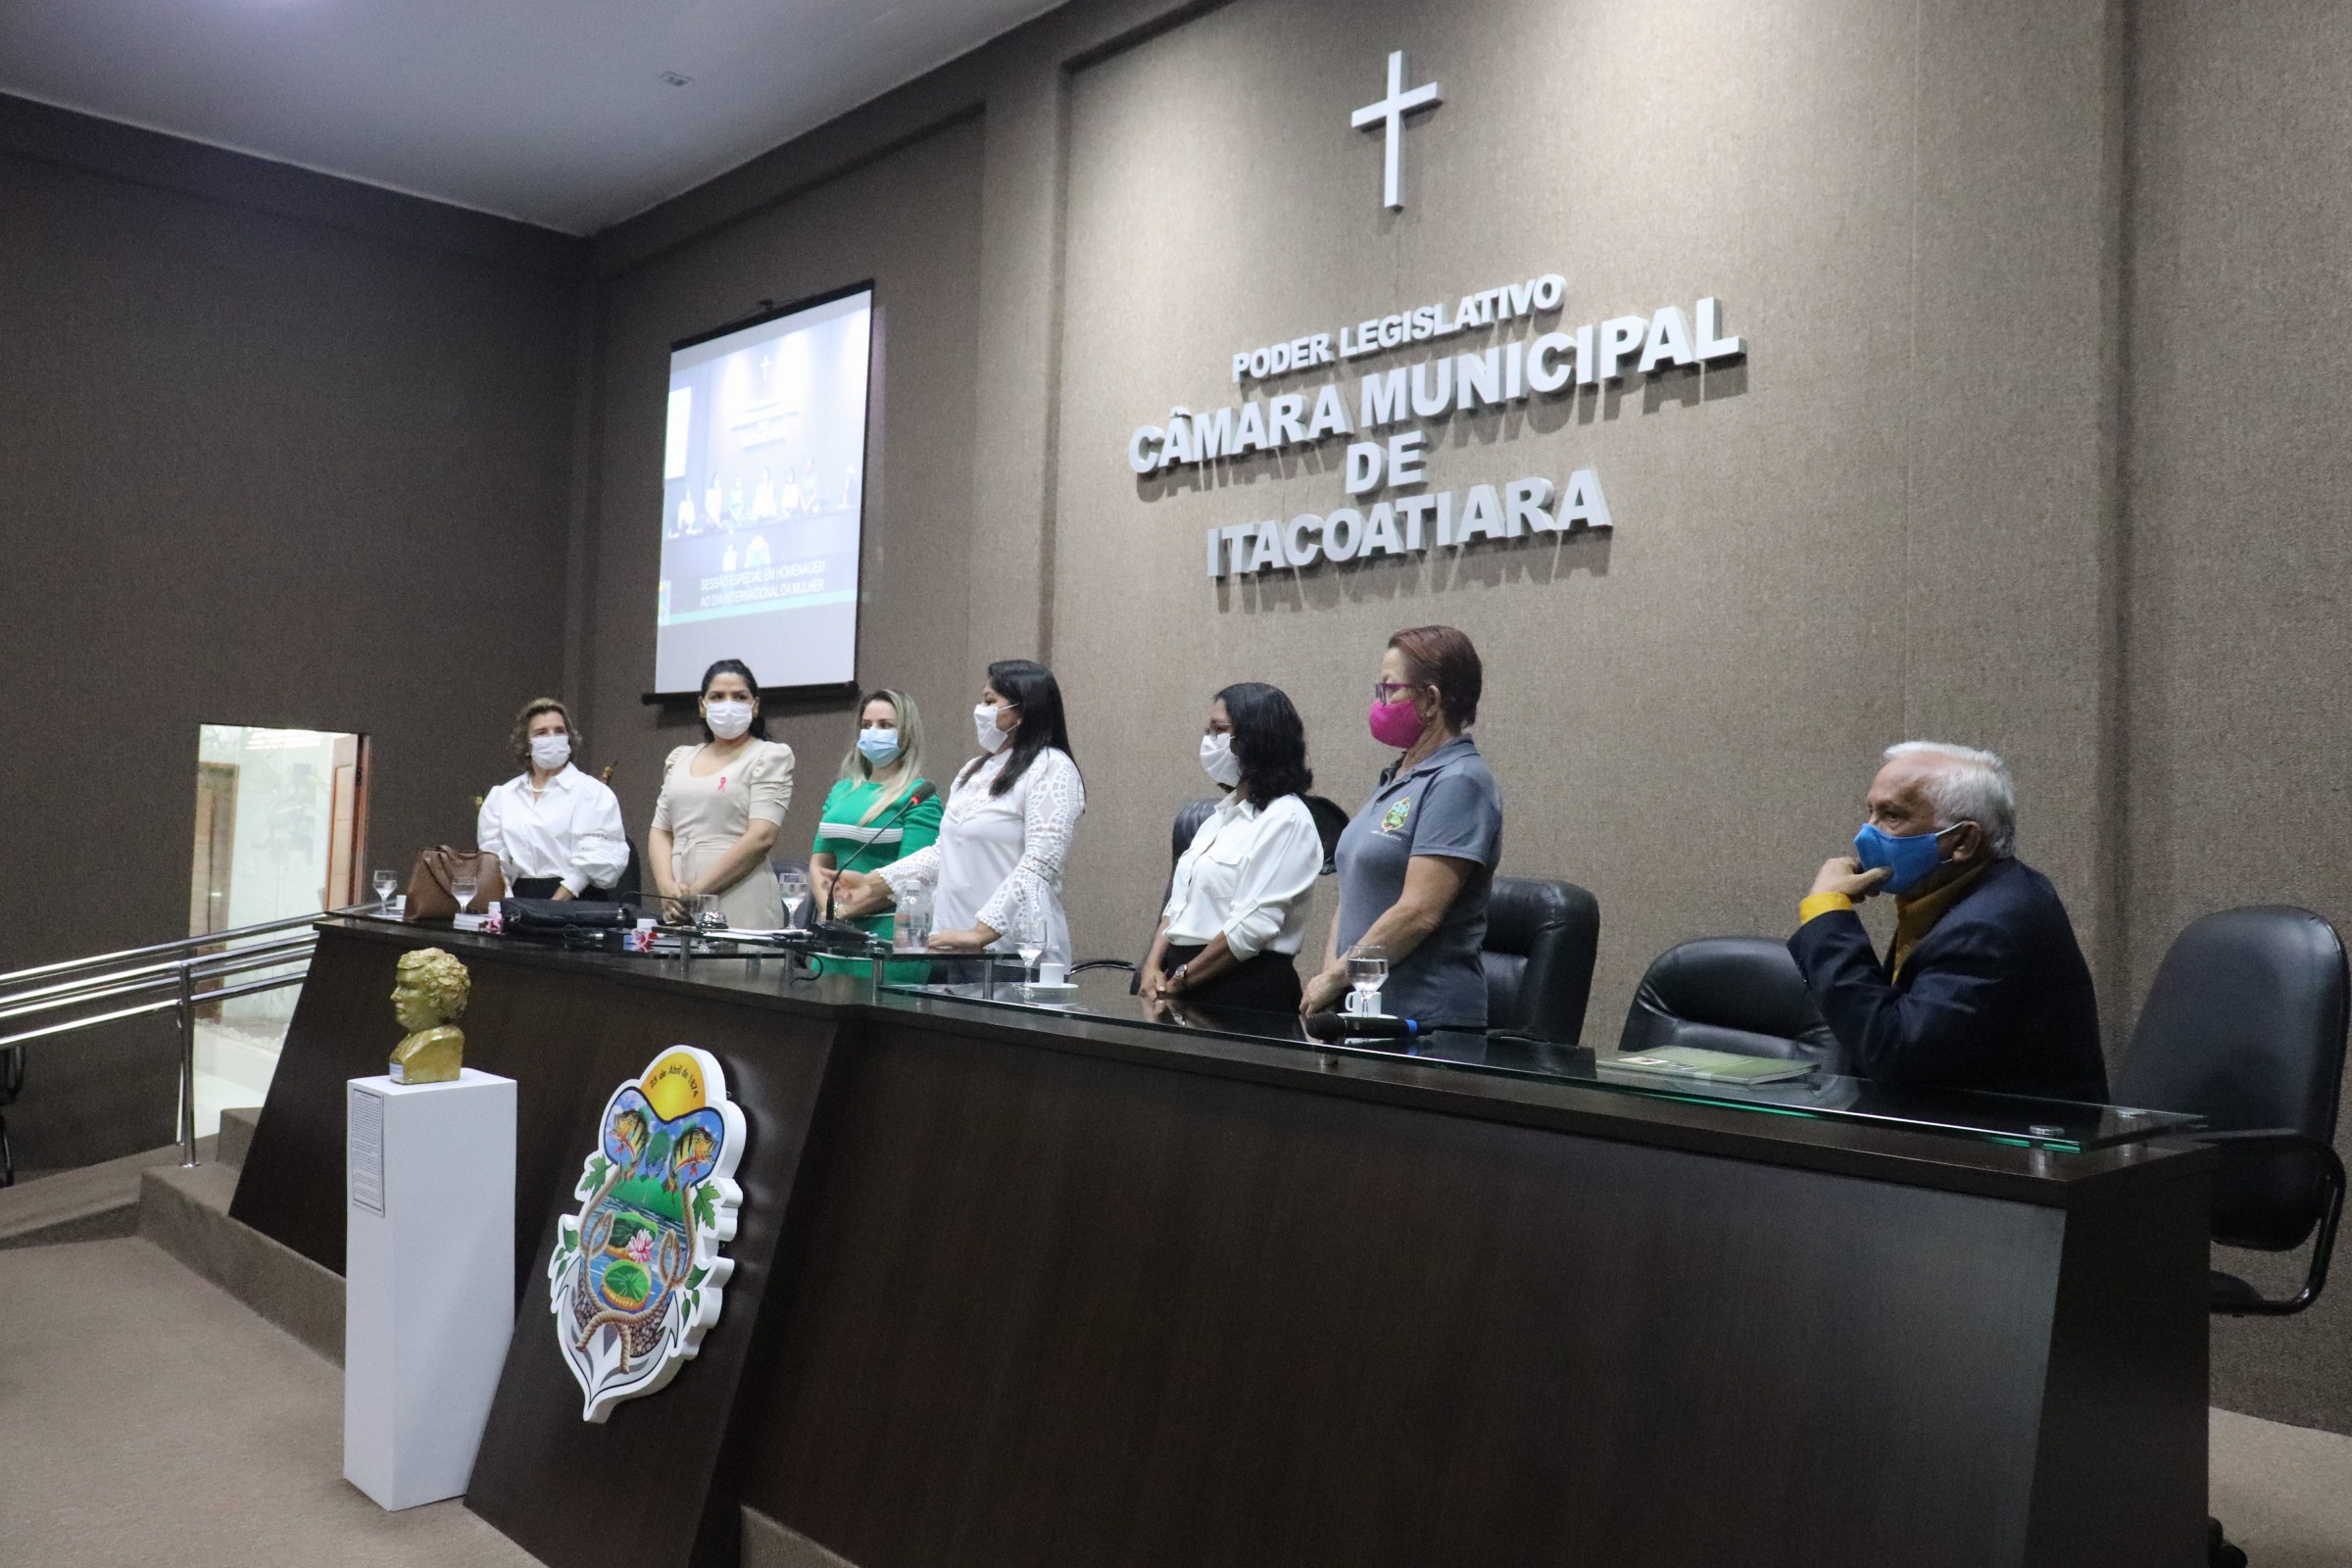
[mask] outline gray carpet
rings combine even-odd
[[[54,1568],[115,1568],[149,1563],[197,1568],[327,1564],[355,1568],[533,1568],[535,1560],[453,1501],[388,1515],[341,1479],[341,1371],[146,1242],[128,1238],[0,1250],[0,1559]]]
[[[0,1559],[56,1568],[112,1568],[152,1562],[189,1568],[327,1564],[357,1568],[531,1568],[535,1560],[451,1501],[389,1515],[340,1479],[340,1370],[142,1239],[129,1238],[0,1250]],[[2352,1563],[2352,1439],[2217,1410],[2213,1418],[2213,1508],[2259,1568],[2341,1568]]]

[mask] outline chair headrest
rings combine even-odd
[[[1783,942],[1764,937],[1725,936],[1694,939],[1668,949],[1651,963],[1639,988],[1636,1006],[1679,1019],[1783,1038],[1799,1038],[1825,1025],[1798,967]]]
[[[1598,908],[1594,895],[1576,884],[1559,880],[1495,876],[1492,878],[1488,897],[1486,950],[1496,953],[1528,955],[1547,936],[1589,926],[1597,928]]]
[[[2191,922],[2168,948],[2138,1018],[2115,1092],[2118,1103],[2203,1114],[2216,1129],[2293,1127],[2325,1142],[2333,1140],[2346,1039],[2348,986],[2346,952],[2330,924],[2310,910],[2268,905],[2218,911]]]

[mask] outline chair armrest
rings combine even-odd
[[[2251,1296],[2215,1298],[2212,1309],[2226,1315],[2289,1315],[2303,1311],[2316,1302],[2325,1286],[2333,1244],[2346,1199],[2347,1179],[2343,1162],[2331,1145],[2296,1129],[2249,1129],[2193,1132],[2185,1136],[2196,1142],[2218,1146],[2226,1156],[2240,1153],[2303,1153],[2319,1158],[2328,1188],[2327,1202],[2315,1234],[2306,1281],[2298,1296],[2283,1301]]]

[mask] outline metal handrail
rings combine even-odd
[[[194,1094],[195,1010],[201,1005],[299,984],[306,978],[318,922],[331,916],[381,911],[383,904],[368,903],[80,958],[27,967],[0,975],[0,1022],[165,990],[170,996],[0,1035],[0,1050],[165,1011],[175,1012],[180,1046],[180,1096],[178,1129],[184,1167],[197,1165]],[[200,991],[200,983],[282,968],[292,971]]]
[[[317,912],[86,957],[28,967],[0,974],[0,987],[7,987],[31,977],[110,965],[121,961],[200,947],[213,946],[272,931],[287,930],[315,925],[319,920],[341,915],[366,914],[381,910],[385,906],[372,901]]]
[[[296,961],[315,948],[315,938],[292,942],[282,942],[191,958],[178,963],[143,966],[139,969],[61,986],[43,987],[12,998],[0,997],[0,1020],[153,989],[175,987],[181,967],[196,969],[199,978],[209,979]],[[151,970],[156,971],[143,978],[128,978]]]

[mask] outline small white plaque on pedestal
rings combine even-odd
[[[405,1086],[382,1076],[350,1080],[347,1204],[344,1477],[387,1509],[400,1509],[464,1494],[506,1354],[514,1317],[516,1098],[514,1081],[467,1068],[453,1082]]]

